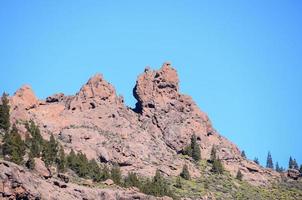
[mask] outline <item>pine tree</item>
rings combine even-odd
[[[27,139],[27,143],[28,143],[30,147],[30,151],[34,157],[40,157],[41,155],[42,150],[44,145],[44,141],[41,135],[39,127],[35,125],[35,124],[32,120],[28,123],[26,123],[26,128],[29,133],[30,133],[31,137],[30,139]]]
[[[102,180],[102,176],[100,168],[97,163],[95,159],[91,159],[93,160],[90,160],[88,166],[89,164],[89,177],[94,181],[98,182]]]
[[[88,160],[86,156],[86,155],[81,152],[77,154],[76,159],[76,165],[74,169],[77,174],[81,177],[88,177],[89,175]]]
[[[4,93],[3,94],[1,98],[0,113],[0,132],[2,128],[5,132],[8,132],[10,127],[10,109],[8,97],[8,94]]]
[[[2,152],[4,156],[9,156],[9,160],[17,164],[22,164],[23,160],[23,156],[25,155],[25,144],[18,132],[18,130],[15,124],[14,124],[10,133],[6,132],[4,137],[3,142]]]
[[[241,156],[245,159],[246,159],[246,155],[244,149],[241,153]]]
[[[191,137],[191,141],[190,145],[186,146],[184,150],[183,149],[183,154],[187,155],[191,157],[196,161],[199,161],[201,158],[201,154],[200,150],[199,145],[197,142],[197,138],[195,134],[194,133]]]
[[[275,169],[274,168],[272,157],[270,152],[268,152],[267,159],[266,167],[271,169]]]
[[[200,150],[199,145],[197,142],[197,138],[195,134],[193,134],[191,138],[191,145],[192,153],[192,157],[195,161],[199,161],[201,158],[201,154]]]
[[[239,169],[236,176],[236,180],[237,179],[241,181],[242,181],[243,175]]]
[[[64,173],[66,170],[67,161],[65,155],[64,148],[61,146],[59,150],[58,157],[56,161],[57,163],[57,168],[59,173]]]
[[[259,165],[259,161],[257,157],[255,157],[254,160],[255,163]]]
[[[211,153],[210,158],[212,162],[217,159],[216,154],[216,148],[213,144],[211,151]]]
[[[172,193],[167,182],[161,174],[159,170],[157,170],[155,175],[152,180],[148,179],[147,179],[144,181],[142,183],[140,187],[140,191],[146,194],[147,194],[159,197],[168,196],[172,197],[174,200],[175,196]]]
[[[289,164],[288,168],[291,169],[293,169],[293,160],[291,156],[290,156],[289,160]]]
[[[280,166],[279,168],[279,164],[280,163],[276,162],[275,169],[277,172],[282,172]]]
[[[155,176],[153,177],[152,186],[153,195],[158,196],[164,196],[169,193],[169,189],[167,183],[164,178],[161,174],[159,170],[157,170]]]
[[[122,176],[121,175],[120,167],[118,165],[114,165],[111,170],[111,178],[114,182],[115,184],[120,185],[121,183]]]
[[[138,178],[136,173],[131,172],[130,171],[124,181],[125,188],[126,187],[137,187],[137,189],[140,185],[140,182]]]
[[[35,161],[33,156],[30,152],[29,154],[29,157],[26,163],[26,167],[31,170],[33,170],[35,167]]]
[[[102,168],[101,172],[102,176],[102,180],[106,180],[110,178],[110,172],[107,166],[106,165]]]
[[[224,170],[223,164],[222,163],[219,159],[215,159],[213,162],[212,167],[212,172],[219,174],[222,174]]]
[[[297,162],[295,158],[293,161],[293,169],[298,170],[299,170],[299,167]]]
[[[57,155],[58,151],[58,144],[55,139],[52,133],[49,141],[45,141],[43,147],[43,151],[42,158],[46,165],[47,166],[49,166],[53,164],[56,160]]]
[[[180,176],[178,176],[176,180],[175,187],[181,189],[182,189],[183,186],[182,181]]]
[[[76,165],[77,159],[76,155],[73,149],[72,149],[67,157],[67,165],[70,169],[74,169]]]
[[[188,168],[189,167],[185,164],[183,167],[182,172],[181,171],[180,176],[186,180],[190,180],[190,174]]]

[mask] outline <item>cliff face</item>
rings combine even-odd
[[[166,63],[158,70],[152,70],[148,67],[138,78],[133,93],[138,102],[135,109],[130,109],[125,105],[122,97],[117,96],[114,87],[103,79],[102,75],[97,74],[90,79],[75,96],[65,96],[61,93],[49,97],[45,100],[38,100],[29,86],[22,87],[11,98],[11,121],[18,121],[33,119],[41,128],[43,136],[48,140],[50,132],[54,134],[67,152],[72,149],[85,153],[89,159],[94,158],[103,163],[119,163],[123,172],[134,171],[145,176],[152,176],[158,168],[165,174],[174,176],[179,174],[184,164],[187,164],[193,177],[200,177],[200,173],[191,160],[179,155],[182,149],[189,144],[191,135],[195,134],[201,149],[201,157],[209,160],[211,147],[215,144],[219,158],[223,161],[225,167],[234,177],[239,168],[244,175],[244,179],[255,185],[263,185],[280,178],[279,174],[271,170],[265,169],[256,164],[241,157],[239,149],[232,143],[218,133],[213,127],[207,115],[198,108],[192,98],[179,92],[179,81],[177,73],[170,63]],[[19,125],[21,130],[23,126]]]

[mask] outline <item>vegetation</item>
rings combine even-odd
[[[56,159],[57,169],[59,173],[64,173],[66,170],[67,160],[65,155],[64,148],[61,146],[60,145],[59,154],[58,152],[58,157]]]
[[[46,166],[49,166],[55,163],[57,157],[58,151],[58,144],[55,139],[53,135],[52,133],[49,141],[44,141],[43,143],[42,150],[42,158],[45,163]]]
[[[8,94],[4,93],[3,94],[1,98],[0,111],[0,131],[3,130],[6,134],[9,130],[10,126],[10,112],[9,114],[10,109],[8,97]]]
[[[197,142],[197,138],[195,134],[194,133],[191,137],[191,141],[190,145],[187,146],[184,150],[184,154],[189,156],[192,157],[195,161],[199,161],[201,159],[200,148],[198,143]]]
[[[211,151],[210,157],[211,161],[213,161],[217,159],[216,154],[216,148],[213,144]]]
[[[190,180],[191,178],[190,179],[190,174],[188,168],[188,166],[186,165],[184,165],[181,174],[180,172],[180,177],[181,177],[186,180]]]
[[[280,167],[278,162],[276,162],[275,170],[278,172],[283,172],[286,170],[282,167]]]
[[[272,157],[270,152],[268,152],[266,166],[267,168],[274,169],[274,167]]]
[[[290,157],[289,160],[289,164],[288,168],[290,169],[294,169],[299,170],[299,167],[297,163],[296,159],[292,159],[292,157]]]
[[[247,158],[244,150],[241,152],[241,156],[246,159]]]
[[[21,138],[21,137],[18,132],[18,130],[15,125],[13,125],[12,130],[5,133],[3,140],[2,153],[3,156],[10,161],[11,161],[17,164],[22,164],[23,162],[23,157],[25,154],[25,144]]]
[[[31,137],[27,137],[26,139],[26,143],[30,150],[30,154],[34,157],[35,157],[39,158],[41,155],[41,151],[42,153],[43,146],[45,142],[41,135],[39,127],[32,121],[31,121],[25,125],[27,130],[30,134]]]
[[[189,173],[188,166],[184,165],[181,174],[177,177],[164,178],[158,169],[152,179],[139,177],[136,173],[130,172],[123,179],[119,165],[115,165],[109,170],[108,166],[101,167],[94,159],[89,161],[84,153],[80,152],[76,153],[72,150],[68,155],[65,155],[64,148],[58,144],[53,135],[51,135],[49,141],[43,139],[37,126],[31,121],[25,125],[31,136],[26,138],[26,143],[22,140],[15,125],[10,130],[10,126],[3,137],[3,141],[2,154],[8,159],[18,164],[23,164],[23,156],[28,152],[28,158],[24,165],[30,169],[34,169],[35,164],[34,157],[41,157],[47,166],[51,166],[56,165],[58,172],[65,172],[69,169],[74,171],[79,177],[91,179],[96,182],[100,182],[110,178],[118,185],[124,187],[136,187],[143,193],[160,197],[163,196],[169,196],[175,199],[186,197],[197,198],[205,195],[212,194],[217,199],[302,199],[302,180],[294,181],[284,181],[280,184],[276,184],[266,187],[259,187],[253,186],[243,180],[243,174],[239,169],[235,178],[226,171],[224,171],[222,163],[216,154],[216,149],[214,145],[211,149],[211,161],[201,160],[196,160],[195,165],[199,166],[202,176],[199,178],[192,178]],[[193,151],[199,152],[200,157],[200,150],[196,142],[196,136],[192,136],[189,150],[193,158]],[[295,159],[290,158],[290,165],[292,169],[297,169],[298,165]],[[272,159],[269,152],[267,162],[267,166],[272,167]],[[281,171],[285,170],[276,162],[276,171]],[[299,171],[302,172],[302,164]],[[256,164],[259,159],[255,159]]]
[[[217,174],[222,174],[224,172],[224,168],[222,162],[218,159],[217,159],[213,161],[212,169],[212,173],[213,172]]]
[[[216,148],[214,145],[211,150],[211,156],[212,168],[212,172],[218,174],[222,174],[224,170],[224,169],[223,165],[221,161],[216,154],[217,152],[216,153]]]
[[[131,172],[130,171],[126,177],[125,176],[124,182],[124,186],[127,187],[135,187],[139,188],[140,186],[140,182],[139,178],[136,173]]]
[[[111,179],[113,180],[115,184],[120,185],[121,185],[121,183],[122,177],[120,167],[118,165],[114,165],[111,170]]]
[[[173,186],[171,189],[173,193],[176,197],[182,198],[189,197],[193,199],[197,199],[203,196],[211,194],[213,195],[212,199],[222,200],[229,199],[245,200],[247,199],[252,200],[265,199],[269,200],[269,199],[292,200],[302,199],[302,180],[298,181],[283,182],[280,184],[274,184],[270,186],[265,187],[261,186],[254,186],[250,184],[243,180],[241,181],[236,178],[232,176],[226,171],[222,174],[218,174],[212,173],[210,169],[211,169],[213,164],[204,160],[199,161],[200,170],[202,175],[200,178],[188,180],[182,180],[181,187],[177,187],[177,183],[179,178],[174,178],[169,180],[171,185]]]
[[[236,176],[236,180],[237,179],[241,181],[242,181],[243,175],[239,169]]]
[[[255,157],[254,160],[255,163],[259,165],[259,161],[257,157]]]
[[[161,174],[159,170],[157,170],[155,175],[152,180],[150,180],[148,179],[142,182],[142,186],[140,187],[140,191],[146,194],[147,194],[160,197],[164,196],[168,196],[172,197],[174,196],[171,190],[167,181]]]

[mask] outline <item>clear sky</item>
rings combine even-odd
[[[191,95],[203,111],[207,112],[217,130],[247,152],[248,158],[252,159],[257,156],[263,165],[270,149],[274,161],[278,161],[286,167],[290,154],[302,164],[302,127],[302,1],[297,0],[247,1],[213,1],[169,0],[137,1],[87,0],[70,1],[52,0],[47,1],[1,0],[0,5],[0,92],[6,91],[11,95],[24,83],[30,84],[39,98],[44,98],[56,92],[75,94],[89,77],[98,72],[103,73],[106,79],[116,87],[118,93],[124,95],[127,105],[132,106],[136,103],[131,94],[138,74],[142,73],[146,65],[158,69],[164,61],[171,61],[179,73],[182,93]]]

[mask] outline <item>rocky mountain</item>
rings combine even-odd
[[[241,153],[237,146],[221,135],[216,131],[207,115],[196,104],[191,97],[180,93],[179,86],[179,80],[177,72],[169,63],[164,63],[159,70],[153,70],[147,67],[138,77],[132,93],[137,100],[136,107],[132,109],[126,106],[122,96],[117,95],[114,87],[103,78],[102,74],[97,74],[90,78],[75,95],[69,96],[60,93],[49,96],[44,101],[37,98],[30,86],[26,85],[22,87],[10,98],[11,118],[12,123],[16,123],[24,139],[28,134],[22,122],[33,120],[39,125],[44,139],[49,139],[51,132],[67,152],[73,151],[85,153],[89,159],[96,159],[100,164],[109,165],[116,163],[121,167],[122,173],[135,172],[144,177],[152,177],[158,168],[166,177],[173,177],[179,175],[184,165],[186,164],[193,178],[199,178],[203,176],[199,168],[191,158],[182,155],[185,147],[189,145],[191,136],[195,133],[201,152],[201,158],[205,160],[210,159],[211,150],[214,145],[217,152],[217,156],[222,162],[226,170],[234,177],[239,170],[243,175],[243,180],[254,186],[266,186],[281,180],[281,175],[273,170],[265,168],[241,156]],[[24,185],[31,185],[26,188],[15,187],[22,191],[38,189],[31,182],[33,175],[14,165],[8,169],[7,164],[3,161],[0,165],[2,175],[7,172],[14,171],[28,181]],[[41,184],[51,193],[56,190],[51,188],[56,187],[50,184],[53,180],[45,180],[39,179],[35,184]],[[76,190],[83,190],[74,185],[68,189],[68,198],[72,198]],[[105,193],[108,191],[94,191],[86,189],[83,193],[93,199],[89,195]],[[109,194],[120,195],[120,191],[115,192]]]

